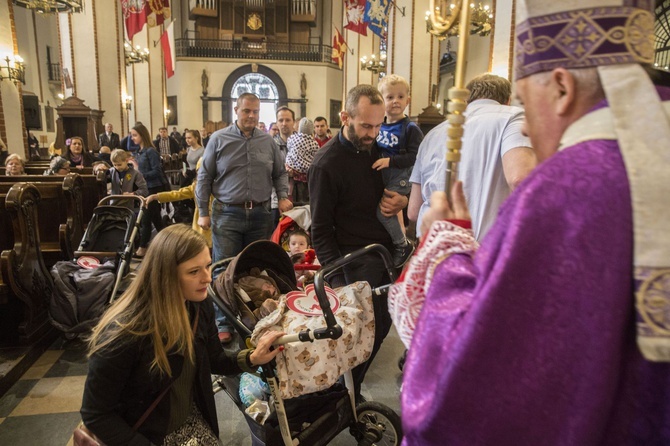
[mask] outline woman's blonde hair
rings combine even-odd
[[[6,168],[10,161],[15,160],[19,161],[23,169],[24,167],[25,169],[25,162],[21,157],[20,155],[16,154],[10,154],[6,159],[4,164]]]
[[[146,254],[139,272],[126,292],[110,306],[93,331],[89,341],[89,356],[102,350],[116,348],[119,343],[131,342],[140,337],[150,336],[154,347],[154,357],[150,369],[172,377],[171,370],[167,357],[167,352],[177,352],[195,362],[193,334],[179,280],[178,266],[200,254],[207,246],[204,238],[188,226],[181,224],[175,224],[158,233],[152,242]]]

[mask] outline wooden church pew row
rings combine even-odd
[[[23,169],[27,175],[43,175],[45,171],[49,169],[48,163],[46,166],[27,166]],[[81,169],[72,168],[71,172],[82,174],[93,175],[92,167],[85,167]],[[5,166],[0,169],[0,176],[5,176]]]
[[[84,229],[92,217],[93,212],[99,201],[107,195],[107,178],[104,172],[101,172],[96,175],[80,175],[76,172],[72,172],[68,175],[79,175],[83,181],[82,194],[82,222]],[[22,175],[20,176],[0,177],[4,183],[6,178],[11,178],[11,181],[18,182],[63,182],[63,176],[48,176]]]
[[[51,329],[48,317],[48,304],[54,285],[50,274],[44,263],[38,242],[39,238],[37,229],[39,225],[37,209],[40,199],[39,190],[33,185],[26,183],[19,183],[12,186],[7,193],[0,194],[0,275],[0,345],[6,346],[29,345],[38,340]]]
[[[41,199],[38,205],[38,216],[40,220],[38,231],[40,239],[40,247],[46,267],[50,269],[58,260],[71,260],[82,239],[83,233],[82,195],[83,183],[81,176],[77,175],[69,175],[63,178],[62,183],[54,182],[30,182],[40,190]],[[0,178],[0,193],[7,193],[13,184],[3,182]]]

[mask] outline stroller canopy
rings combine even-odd
[[[235,257],[223,262],[226,268],[224,273],[219,276],[215,283],[215,289],[226,305],[236,314],[240,312],[234,286],[237,280],[241,277],[247,275],[252,268],[258,268],[262,271],[266,271],[277,283],[280,293],[284,294],[297,289],[294,268],[289,256],[279,245],[267,240],[252,242]]]

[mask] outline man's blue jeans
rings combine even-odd
[[[213,262],[238,255],[243,249],[254,241],[268,239],[271,229],[272,220],[269,200],[263,205],[254,206],[252,209],[224,204],[218,200],[214,200],[212,204],[211,217],[211,222],[213,249]],[[216,305],[215,309],[217,325],[220,332],[231,332],[232,328]]]

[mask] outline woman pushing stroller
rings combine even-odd
[[[261,338],[256,349],[243,350],[232,356],[224,352],[218,339],[212,303],[207,298],[207,285],[211,282],[209,249],[203,237],[184,225],[173,225],[159,233],[150,247],[137,277],[126,292],[109,308],[91,335],[89,368],[81,411],[83,422],[105,445],[180,445],[185,444],[218,445],[218,426],[210,373],[231,375],[246,371],[254,371],[257,366],[271,361],[283,347],[273,350],[270,345],[284,333],[270,332]]]

